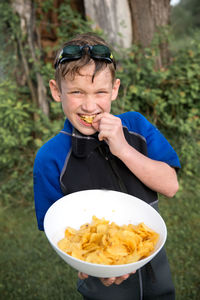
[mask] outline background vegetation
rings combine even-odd
[[[200,148],[200,54],[199,25],[200,5],[197,0],[183,0],[172,11],[172,25],[168,30],[168,35],[171,51],[171,61],[169,65],[159,70],[155,70],[154,66],[158,49],[157,44],[158,36],[154,41],[151,48],[143,50],[136,46],[128,50],[116,49],[115,54],[119,63],[118,74],[122,82],[119,99],[113,108],[113,114],[131,110],[139,111],[143,114],[163,132],[178,153],[183,167],[179,173],[180,189],[176,196],[172,199],[161,197],[160,208],[168,228],[168,240],[166,245],[177,292],[177,299],[198,299],[200,282],[199,253],[200,244],[199,239],[200,222],[198,213],[200,208],[199,199],[200,180],[199,176],[200,166],[199,162]],[[32,171],[35,155],[39,147],[62,128],[64,119],[60,105],[52,102],[49,94],[50,116],[46,116],[36,107],[30,99],[30,92],[26,85],[19,85],[16,73],[21,71],[18,58],[20,54],[18,40],[24,38],[20,33],[19,19],[13,13],[9,3],[0,3],[0,41],[2,46],[0,50],[0,166],[0,217],[2,254],[0,258],[1,268],[0,299],[80,299],[75,287],[76,272],[72,270],[58,258],[48,244],[44,235],[38,231],[34,214],[32,186]],[[57,32],[60,43],[65,39],[71,37],[76,32],[84,32],[90,30],[90,24],[70,8],[66,1],[58,13],[61,24],[65,24],[66,17],[71,26],[60,26]],[[41,62],[42,74],[47,88],[49,79],[53,73],[53,69],[50,63]],[[34,83],[35,71],[33,67],[31,75]],[[49,9],[47,5],[48,1],[44,1],[44,9]]]

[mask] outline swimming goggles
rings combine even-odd
[[[66,62],[80,59],[85,53],[85,49],[88,49],[88,52],[91,58],[95,60],[100,60],[104,61],[108,63],[113,63],[115,68],[116,68],[115,62],[112,54],[110,50],[107,46],[98,44],[96,45],[91,46],[86,44],[87,45],[82,46],[78,45],[68,45],[63,48],[54,66],[56,70],[60,63],[61,64],[66,63]]]

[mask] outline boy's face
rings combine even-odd
[[[100,113],[106,112],[110,112],[111,106],[111,102],[117,98],[120,81],[118,78],[113,85],[112,78],[111,73],[108,66],[104,69],[96,74],[92,83],[92,78],[94,71],[94,63],[87,65],[80,70],[80,76],[78,73],[73,80],[68,76],[62,80],[61,87],[61,93],[54,79],[50,81],[50,86],[53,97],[55,101],[60,102],[61,100],[64,113],[71,123],[77,130],[83,134],[88,135],[94,134],[96,131],[91,124],[86,122],[84,118],[89,116],[93,117]]]

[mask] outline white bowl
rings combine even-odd
[[[141,200],[130,195],[115,191],[101,190],[87,190],[70,194],[55,202],[48,210],[45,216],[44,223],[44,231],[50,243],[59,256],[63,259],[72,267],[79,271],[92,276],[105,278],[119,276],[132,272],[140,268],[150,261],[161,249],[166,241],[167,231],[165,223],[157,211],[148,204]],[[152,254],[149,256],[143,259],[133,263],[120,265],[104,265],[85,262],[75,258],[67,254],[58,248],[57,242],[64,237],[64,233],[67,226],[77,229],[83,224],[88,222],[90,223],[93,215],[99,218],[103,217],[108,220],[114,222],[119,225],[128,224],[132,224],[137,225],[138,223],[143,222],[152,229],[159,233],[159,240]]]

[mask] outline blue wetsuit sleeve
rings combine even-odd
[[[118,116],[122,119],[122,123],[126,126],[127,126],[129,130],[134,132],[144,137],[146,141],[147,145],[148,157],[155,160],[164,162],[175,168],[180,168],[180,162],[177,154],[170,144],[160,131],[145,118],[144,116],[137,112],[129,112]]]
[[[44,217],[49,207],[57,200],[63,197],[63,194],[60,187],[59,176],[60,176],[59,171],[55,163],[46,161],[38,155],[35,160],[33,172],[34,184],[34,194],[35,208],[38,225],[39,230],[44,230],[43,223]]]
[[[165,162],[171,166],[176,168],[180,168],[180,162],[177,154],[170,144],[160,131],[154,126],[149,122],[146,120],[148,124],[146,135],[148,154],[149,158],[159,161]]]

